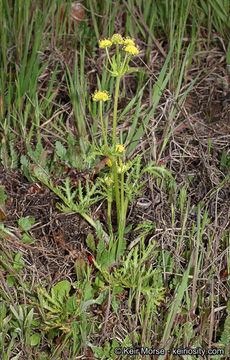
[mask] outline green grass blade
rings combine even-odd
[[[183,276],[182,282],[178,288],[177,293],[175,297],[175,299],[172,304],[170,312],[167,318],[167,322],[166,323],[165,328],[161,342],[161,346],[160,347],[164,348],[170,336],[170,335],[173,325],[174,320],[176,316],[178,310],[181,305],[184,294],[188,285],[188,278],[191,266],[193,256],[191,256],[188,266]],[[163,360],[163,358],[159,356],[159,359]]]

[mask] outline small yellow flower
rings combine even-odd
[[[94,94],[92,95],[93,101],[104,101],[104,102],[108,100],[109,100],[110,96],[109,98],[109,95],[107,91],[102,91],[96,90]]]
[[[127,45],[124,49],[125,51],[133,55],[137,55],[139,52],[138,48],[136,46],[132,45]]]
[[[109,39],[105,39],[103,40],[99,40],[99,47],[102,48],[106,48],[111,46],[112,44],[112,43]]]
[[[124,42],[123,37],[119,34],[114,34],[111,39],[112,43],[115,44],[124,44]]]
[[[131,37],[126,37],[124,41],[125,46],[126,45],[130,45],[135,46],[135,39],[129,38]]]
[[[122,145],[118,144],[116,144],[115,150],[119,152],[124,152],[125,150],[125,149]]]
[[[108,159],[106,163],[107,166],[112,167],[112,163],[110,159]]]

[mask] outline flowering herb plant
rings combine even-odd
[[[142,155],[138,155],[131,160],[126,160],[126,150],[124,144],[121,143],[117,127],[118,102],[121,78],[128,72],[136,70],[129,67],[129,63],[132,56],[138,55],[139,49],[135,44],[135,40],[128,37],[124,38],[119,34],[114,34],[111,38],[102,40],[99,43],[100,48],[105,50],[110,68],[104,67],[112,76],[116,78],[115,85],[114,94],[109,94],[106,89],[97,89],[92,96],[93,101],[98,104],[98,114],[102,135],[102,139],[99,143],[94,136],[91,146],[92,151],[89,157],[103,156],[104,160],[102,162],[107,165],[109,171],[100,174],[96,179],[94,183],[88,181],[84,187],[79,180],[77,188],[73,190],[69,177],[64,181],[62,186],[54,184],[51,178],[38,166],[33,167],[33,175],[54,192],[55,192],[62,201],[57,207],[64,212],[77,212],[95,229],[99,242],[97,248],[97,255],[94,263],[102,264],[106,267],[115,262],[119,262],[120,258],[124,253],[126,246],[125,234],[129,231],[126,228],[126,223],[128,204],[132,202],[135,196],[140,195],[143,187],[147,180],[142,178],[145,173],[154,175],[160,181],[164,180],[164,186],[169,184],[168,179],[171,181],[170,186],[174,184],[174,180],[170,172],[163,166],[157,166],[155,161],[149,163],[143,167]],[[107,198],[107,216],[108,234],[104,229],[100,221],[95,221],[89,212],[92,205]],[[107,117],[103,117],[103,104],[109,100],[113,100],[113,108],[112,137],[108,129],[110,125]],[[112,219],[112,207],[114,200],[116,205],[116,220],[117,229],[113,226]],[[111,57],[109,52],[112,47],[115,47],[115,54]]]
[[[108,204],[107,213],[108,224],[111,238],[113,238],[113,230],[111,216],[112,203],[115,198],[116,204],[117,224],[118,230],[117,259],[118,261],[126,246],[124,236],[125,231],[127,210],[129,201],[133,200],[134,195],[138,194],[146,181],[140,182],[141,176],[147,171],[157,176],[161,177],[165,174],[170,175],[165,168],[155,166],[155,163],[148,166],[141,170],[141,157],[137,157],[132,161],[126,161],[125,156],[125,146],[118,141],[117,126],[117,121],[118,103],[121,77],[122,78],[126,73],[137,70],[129,67],[131,57],[139,54],[139,50],[135,43],[135,39],[128,37],[124,38],[119,34],[114,34],[111,38],[105,39],[99,41],[99,47],[105,50],[109,66],[105,68],[111,75],[116,78],[113,99],[114,101],[113,114],[112,135],[111,139],[108,133],[108,116],[103,120],[103,103],[111,99],[113,97],[105,90],[96,90],[92,96],[93,101],[100,103],[98,109],[101,127],[103,142],[100,146],[96,146],[97,150],[93,153],[106,157],[106,165],[110,168],[108,175],[101,179],[103,189],[106,193],[107,200]],[[115,53],[111,58],[110,53],[111,47],[115,47]]]
[[[109,100],[110,96],[107,91],[96,90],[92,97],[94,101],[99,101],[99,113],[104,144],[104,155],[108,157],[107,164],[111,169],[110,174],[103,180],[109,191],[107,192],[108,200],[108,222],[110,230],[112,230],[111,219],[111,210],[113,198],[113,192],[110,187],[114,187],[115,198],[116,202],[117,219],[119,239],[118,246],[118,257],[121,249],[121,242],[124,242],[124,235],[126,215],[128,204],[128,199],[125,195],[125,173],[129,166],[124,163],[125,153],[125,147],[117,142],[117,114],[119,94],[119,89],[121,78],[128,72],[133,71],[129,66],[129,64],[131,57],[138,54],[139,50],[135,45],[135,40],[128,37],[124,38],[119,34],[115,34],[110,38],[99,41],[99,46],[101,49],[105,49],[110,69],[106,68],[106,69],[112,76],[116,78],[114,98],[113,119],[112,144],[111,149],[109,149],[108,140],[108,124],[103,122],[102,103]],[[112,46],[116,46],[115,54],[110,58],[109,50]]]

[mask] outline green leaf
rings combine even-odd
[[[4,204],[5,200],[7,199],[7,197],[2,188],[0,186],[0,204]]]
[[[114,295],[115,295],[125,290],[124,289],[122,286],[114,286],[113,291]]]
[[[63,299],[66,297],[68,297],[71,287],[71,284],[69,283],[70,282],[65,280],[58,283],[52,288],[51,293],[53,298],[55,298],[61,302],[65,300]]]
[[[23,217],[19,219],[18,222],[18,223],[22,230],[27,231],[31,229],[31,227],[35,222],[35,218],[29,217],[25,218]]]
[[[77,310],[78,309],[78,305],[76,300],[76,296],[72,296],[69,298],[68,299],[66,303],[66,308],[67,312],[71,313],[69,314],[74,314]]]
[[[41,335],[39,334],[35,334],[31,336],[30,339],[30,344],[31,346],[35,346],[39,344],[41,339]]]
[[[49,183],[48,178],[44,170],[39,167],[40,166],[35,166],[33,169],[34,176],[42,182],[43,182],[47,187]]]
[[[20,271],[24,266],[24,260],[22,260],[22,253],[20,252],[16,254],[14,258],[14,263],[13,267],[16,271],[17,272],[19,273]]]
[[[27,234],[23,234],[21,241],[22,243],[27,244],[31,244],[35,243],[35,241],[31,236]]]
[[[97,256],[96,261],[100,263],[99,261],[103,252],[105,251],[105,243],[102,237],[100,237],[97,248]]]
[[[30,173],[30,163],[26,156],[24,155],[23,154],[20,158],[21,168],[22,171],[26,177],[29,181],[33,181],[33,179]]]
[[[15,280],[13,276],[7,275],[6,277],[7,283],[10,288],[14,286],[15,284]]]
[[[104,349],[101,347],[97,347],[90,343],[88,343],[88,344],[92,350],[94,354],[95,357],[99,359],[104,359]]]
[[[112,299],[111,304],[114,311],[119,318],[118,310],[120,305],[120,304],[119,300],[118,302],[115,296],[112,296]]]
[[[62,142],[56,141],[56,145],[55,143],[56,148],[56,152],[59,157],[60,157],[61,161],[66,161],[66,155],[67,151],[65,147],[60,143]]]
[[[93,289],[91,285],[91,282],[88,281],[84,283],[83,290],[83,296],[82,296],[84,301],[86,301],[92,299],[94,295],[94,293]]]
[[[85,259],[79,258],[75,260],[75,262],[74,266],[75,272],[77,276],[78,281],[82,281],[86,278],[87,274],[87,270],[88,264]]]
[[[95,286],[100,289],[103,289],[105,286],[105,284],[103,280],[102,281],[102,277],[100,273],[99,275],[96,276],[95,281]]]
[[[87,235],[86,242],[87,246],[94,252],[96,249],[94,237],[92,233],[90,233]]]

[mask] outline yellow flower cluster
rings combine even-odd
[[[129,168],[129,164],[121,164],[121,166],[118,166],[117,162],[116,165],[118,174],[120,174],[126,172],[128,169],[129,171],[130,166]],[[107,166],[112,167],[112,163],[110,159],[108,159],[106,163]]]
[[[121,153],[125,151],[125,147],[124,146],[120,144],[116,144],[115,149],[115,151]],[[106,162],[106,164],[107,166],[112,167],[112,163],[110,159],[109,158]]]
[[[125,151],[125,149],[122,145],[118,144],[117,143],[115,149],[117,152],[121,152],[120,153]]]
[[[111,39],[111,40],[113,44],[117,44],[121,45],[124,44],[124,40],[123,37],[119,34],[114,34]]]
[[[110,159],[108,159],[106,163],[107,166],[112,167],[112,163]]]
[[[119,34],[115,34],[110,38],[102,40],[99,41],[99,47],[102,48],[106,48],[110,47],[115,44],[116,45],[125,45],[124,50],[132,55],[137,55],[139,52],[138,48],[135,45],[135,39],[128,37],[124,38]]]
[[[94,94],[92,95],[93,101],[104,101],[104,102],[109,100],[110,97],[107,91],[102,91],[96,90]]]
[[[111,46],[112,44],[112,42],[108,39],[103,39],[105,40],[100,40],[99,43],[99,47],[102,48],[106,48]]]
[[[128,37],[126,37],[124,41],[124,45],[130,45],[135,46],[135,39],[132,39]]]
[[[127,45],[124,49],[125,51],[133,55],[137,55],[139,52],[138,48],[136,46],[132,45]]]

